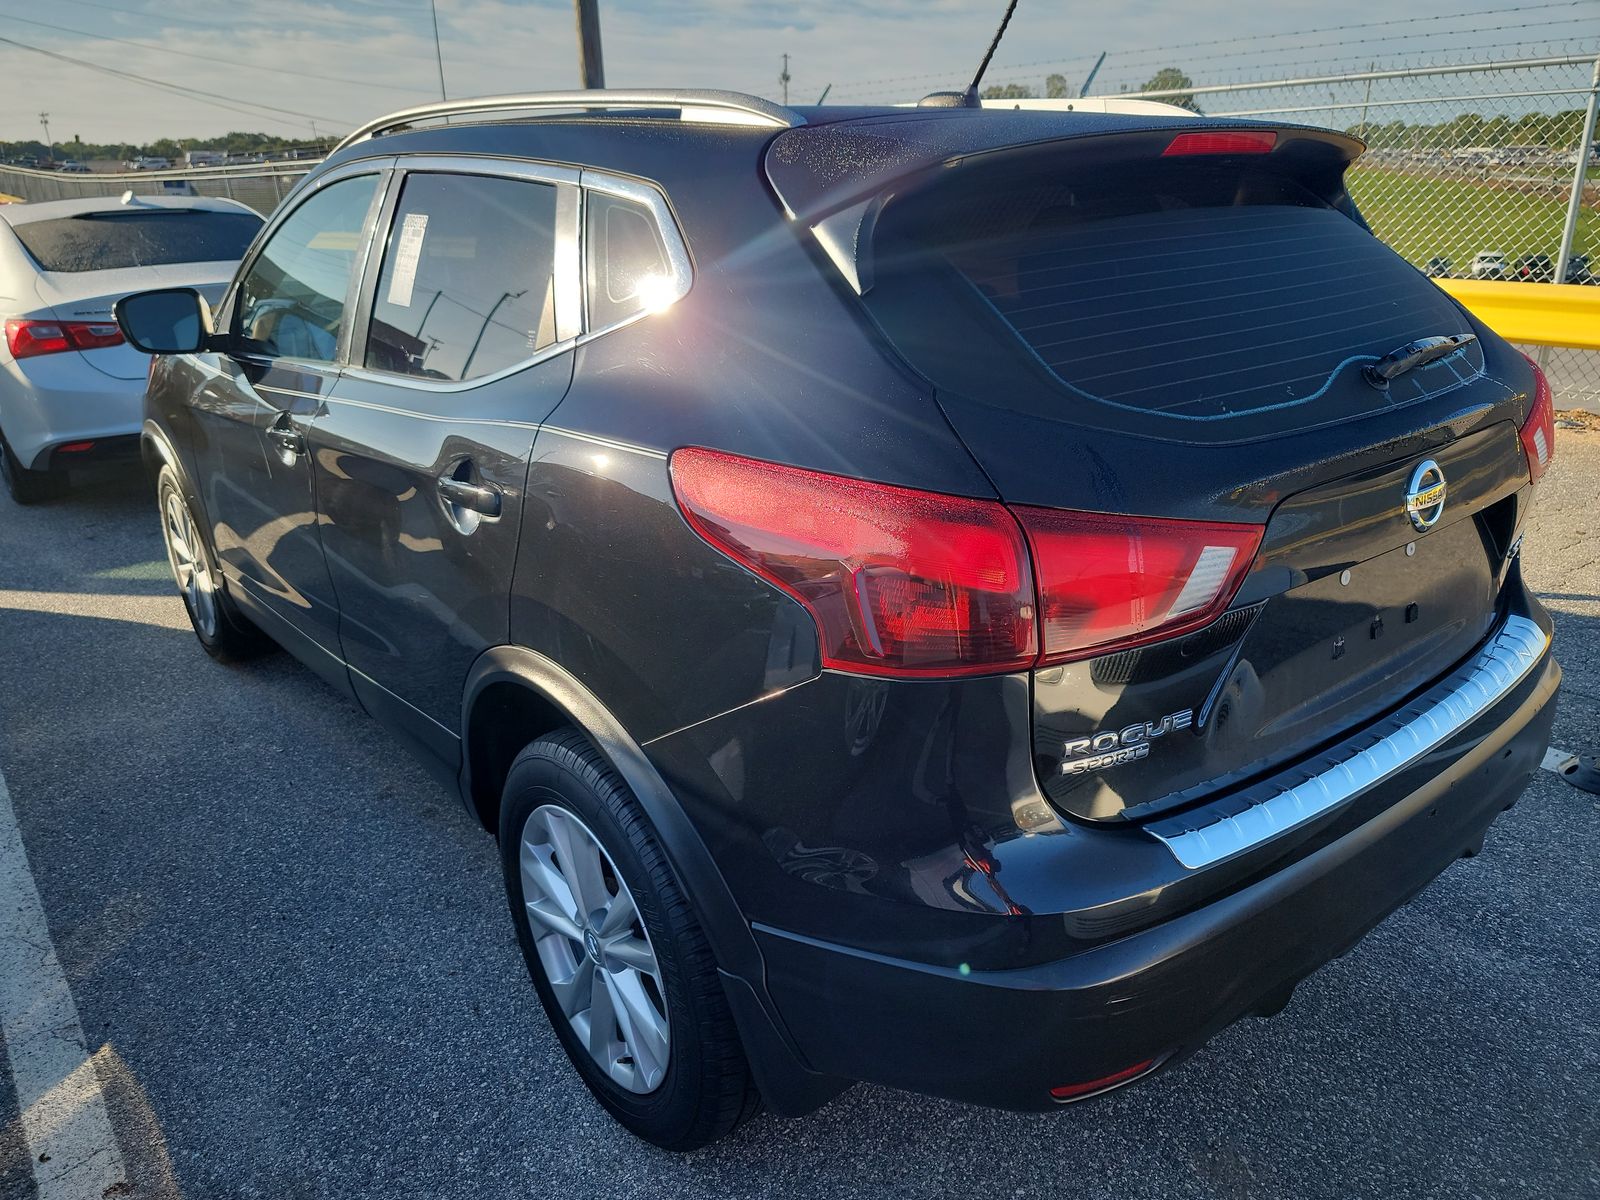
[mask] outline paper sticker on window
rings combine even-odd
[[[387,295],[387,303],[406,308],[411,304],[415,280],[429,217],[427,213],[407,213],[396,241],[394,269]]]

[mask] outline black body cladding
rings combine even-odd
[[[1051,1107],[1051,1089],[1175,1062],[1233,1018],[1267,1009],[1470,847],[1538,767],[1560,673],[1543,649],[1496,695],[1373,785],[1194,869],[1152,832],[1232,819],[1227,800],[1366,737],[1365,730],[1492,649],[1507,627],[1548,643],[1549,620],[1523,585],[1515,549],[1533,492],[1519,431],[1534,402],[1533,370],[1511,348],[1369,236],[1341,185],[1358,144],[1328,131],[1281,129],[1271,155],[1162,163],[1178,133],[1265,128],[1242,122],[962,110],[811,109],[789,130],[681,121],[666,113],[495,120],[392,132],[339,150],[288,199],[251,254],[271,246],[306,197],[355,179],[362,214],[304,274],[328,323],[289,352],[264,352],[289,319],[234,291],[218,313],[219,347],[157,363],[147,403],[146,452],[175,468],[211,537],[228,591],[248,616],[407,740],[491,827],[516,752],[564,725],[583,730],[633,792],[704,927],[755,1076],[774,1108],[802,1113],[854,1078],[1020,1109]],[[675,500],[670,456],[696,446],[830,475],[1007,505],[1248,527],[1260,548],[1226,612],[1199,630],[1013,673],[914,681],[827,670],[808,607],[694,532]],[[445,238],[451,179],[510,174],[557,197],[539,210],[555,246],[524,304],[527,359],[477,376],[468,353],[446,362],[406,314],[453,295]],[[579,197],[602,185],[664,221],[661,262],[688,276],[675,302],[598,329],[599,297],[578,295]],[[1377,391],[1358,369],[1409,340],[1467,332],[1476,342]],[[1405,512],[1407,483],[1426,458],[1449,480],[1442,516],[1423,530]],[[1009,198],[1014,225],[937,232],[987,187]],[[1269,338],[1244,304],[1287,261],[1294,283]],[[1132,275],[1123,250],[1149,238],[1173,238],[1172,277]],[[1117,207],[1153,179],[1192,204],[1130,214]],[[1079,769],[1108,733],[1126,760]],[[425,175],[439,193],[428,213],[404,185]],[[1094,337],[1069,347],[1058,331],[1086,320]],[[1154,311],[1172,319],[1170,337],[1136,324]],[[1095,287],[1105,302],[1091,318],[1073,305]],[[1077,179],[1137,181],[1091,194]],[[1023,185],[1047,168],[1049,196]]]

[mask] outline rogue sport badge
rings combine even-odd
[[[1150,754],[1152,741],[1169,733],[1193,727],[1194,712],[1190,709],[1170,714],[1157,721],[1135,723],[1119,730],[1098,731],[1088,736],[1069,740],[1064,743],[1065,760],[1061,764],[1061,775],[1073,776],[1147,758]]]
[[[1420,463],[1411,474],[1405,498],[1405,510],[1413,526],[1419,531],[1426,531],[1435,525],[1442,515],[1447,492],[1444,474],[1436,462],[1430,459]]]

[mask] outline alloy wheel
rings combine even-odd
[[[564,808],[547,804],[531,812],[521,832],[519,859],[524,906],[542,968],[564,1016],[593,1059],[618,1086],[637,1094],[648,1094],[661,1084],[670,1061],[670,1026],[660,965],[633,898],[609,854],[584,822]]]
[[[172,572],[197,627],[205,637],[214,637],[217,630],[217,610],[214,581],[187,504],[175,491],[167,491],[163,527]]]

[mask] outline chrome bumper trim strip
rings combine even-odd
[[[1236,856],[1300,826],[1349,801],[1418,760],[1490,709],[1527,676],[1547,649],[1550,639],[1533,620],[1512,614],[1475,658],[1394,718],[1404,721],[1396,729],[1331,766],[1319,760],[1317,772],[1240,812],[1200,828],[1168,835],[1151,831],[1185,867],[1197,870]]]

